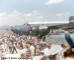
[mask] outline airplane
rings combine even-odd
[[[74,21],[73,16],[70,16],[69,19],[69,21],[63,21],[65,22],[61,21],[59,21],[53,22],[55,21],[50,22],[46,21],[40,22],[36,21],[38,22],[34,21],[36,22],[29,22],[22,25],[17,25],[13,27],[11,27],[11,30],[15,33],[21,35],[25,34],[28,35],[36,35],[41,36],[41,37],[46,35],[52,31],[52,33],[54,29],[58,29],[66,27],[69,27],[69,25],[72,26],[74,26],[74,24],[72,22]]]
[[[66,23],[56,23],[44,22],[30,22],[32,23],[27,23],[23,25],[17,25],[13,27],[11,27],[11,30],[15,33],[21,35],[25,35],[23,34],[30,35],[36,35],[42,37],[46,35],[50,32],[52,26],[54,30],[54,27],[59,28],[61,28],[56,26],[63,24],[68,24]]]

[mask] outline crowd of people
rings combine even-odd
[[[7,33],[3,33],[2,36],[0,33],[0,57],[4,57],[4,54],[20,54],[20,55],[21,58],[25,58],[27,60],[29,59],[34,60],[61,60],[64,56],[64,52],[67,48],[68,47],[64,45],[66,44],[56,45],[58,44],[53,44],[47,41],[46,41],[42,38],[40,39],[36,36],[27,35],[23,35],[21,36],[14,33],[4,36],[6,35],[3,35]]]

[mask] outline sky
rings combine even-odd
[[[74,0],[0,0],[0,26],[9,25],[19,25],[29,22],[44,22],[42,21],[46,22],[44,21],[51,22],[55,22],[59,21],[60,23],[60,21],[64,22],[68,21],[69,17],[70,16],[74,16],[74,6],[73,8],[74,4]]]

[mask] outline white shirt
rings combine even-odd
[[[47,56],[51,55],[51,52],[49,48],[46,48],[41,51],[42,52],[43,52],[45,56]]]
[[[29,50],[25,48],[26,49],[22,49],[21,52],[21,53],[25,53]]]
[[[47,56],[56,54],[61,50],[61,46],[59,45],[55,45],[53,44],[50,49],[48,48],[43,49],[41,52],[42,52]]]
[[[34,54],[35,48],[34,46],[30,46],[30,50],[32,54]]]
[[[57,54],[61,49],[62,48],[61,45],[57,45],[53,44],[51,47],[51,49],[52,55]]]

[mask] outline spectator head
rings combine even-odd
[[[64,44],[61,44],[62,49],[63,48],[64,48],[68,47]]]

